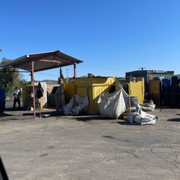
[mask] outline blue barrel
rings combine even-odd
[[[163,106],[170,106],[170,90],[171,84],[170,83],[170,79],[162,79],[161,84],[161,101]]]
[[[5,107],[5,90],[1,88],[0,89],[0,113],[2,113],[4,111]]]
[[[171,107],[175,108],[179,108],[180,106],[180,76],[173,76],[171,80],[172,84],[171,89],[171,96],[170,101],[171,103]]]
[[[4,102],[5,100],[5,90],[1,88],[0,89],[0,102]]]
[[[176,95],[177,101],[177,108],[180,108],[180,79],[178,79],[176,88],[177,90],[176,89],[177,93]]]
[[[172,86],[171,84],[170,97],[170,103],[172,108],[175,108],[176,106],[176,95],[175,97],[176,91],[177,78],[178,77],[174,76],[171,78],[171,82]]]

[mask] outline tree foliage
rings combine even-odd
[[[11,96],[13,91],[15,88],[16,87],[20,88],[21,86],[22,88],[22,76],[18,71],[18,70],[14,68],[11,68],[7,69],[2,69],[0,72],[0,87],[5,88],[6,94],[9,96]],[[6,58],[3,58],[0,64],[1,65],[3,65],[9,62],[10,62],[10,60]]]

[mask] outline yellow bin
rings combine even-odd
[[[139,105],[140,104],[143,104],[144,100],[144,92],[145,94],[144,89],[144,78],[136,78],[136,79],[135,81],[131,80],[129,83],[129,95],[132,96],[136,96],[138,100]]]
[[[130,96],[136,96],[139,104],[142,104],[144,101],[144,96],[145,92],[144,87],[144,78],[134,78],[136,79],[131,79],[121,80],[119,81],[122,85],[124,89],[129,95]]]
[[[89,114],[99,114],[98,108],[97,105],[97,101],[100,94],[104,92],[111,92],[115,91],[115,84],[116,78],[112,77],[88,77],[86,78],[79,78],[73,79],[71,83],[65,83],[65,98],[68,99],[74,95],[74,94],[78,94],[80,96],[87,96],[89,100],[89,104],[87,112]]]
[[[160,80],[149,80],[149,95],[152,100],[153,100],[156,105],[156,106],[160,106],[161,102],[161,85]]]
[[[160,84],[160,80],[149,80],[149,93],[151,94],[155,94],[160,96],[160,88],[161,90]]]
[[[26,83],[28,84],[24,84],[23,87],[23,107],[27,109],[31,109],[31,107],[33,107],[32,89],[32,87],[31,83]],[[44,92],[43,90],[43,97],[40,98],[40,107],[42,110],[44,106],[45,107],[47,104],[47,86],[46,82],[41,82],[41,84],[43,88]],[[36,82],[34,83],[35,89],[35,97],[36,95],[38,84],[38,82]],[[38,107],[38,102],[36,98],[36,103],[35,105],[37,109]]]

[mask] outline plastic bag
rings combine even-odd
[[[98,101],[97,100],[98,107],[100,114],[104,117],[112,118],[116,118],[116,119],[122,114],[126,111],[126,106],[124,97],[124,93],[122,89],[119,90],[115,92],[110,94],[107,92],[100,95]]]
[[[63,110],[63,113],[66,115],[77,115],[82,112],[85,112],[87,109],[89,103],[88,100],[87,96],[83,97],[81,97],[78,95],[74,95],[70,100],[68,104],[66,105],[65,106]]]
[[[137,112],[134,112],[128,113],[128,120],[130,124],[134,124],[147,125],[153,125],[158,121],[158,117],[147,113],[143,111],[141,109]]]

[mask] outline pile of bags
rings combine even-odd
[[[138,108],[136,112],[132,112],[128,113],[128,120],[130,124],[134,124],[147,125],[149,124],[150,126],[150,124],[153,125],[158,121],[158,117],[147,113],[142,110],[140,106],[138,106]]]
[[[86,111],[88,107],[89,101],[88,103],[88,98],[87,96],[83,97],[81,97],[78,95],[74,95],[66,106],[64,107],[63,112],[66,115],[79,115],[77,114],[82,113]]]
[[[149,110],[150,111],[154,110],[155,106],[153,102],[147,103],[141,106],[136,102],[132,103],[135,104],[135,107],[133,107],[133,111],[132,112],[128,100],[127,102],[127,98],[129,98],[129,95],[125,92],[123,88],[121,86],[120,90],[117,91],[111,94],[107,92],[100,95],[100,96],[97,103],[98,103],[99,113],[100,111],[101,116],[110,118],[114,118],[118,119],[122,114],[128,112],[127,114],[128,116],[128,120],[130,124],[138,124],[142,125],[149,124],[154,124],[158,121],[158,117],[147,113],[142,110],[143,109]]]
[[[154,111],[155,107],[155,104],[151,101],[142,105],[137,104],[137,101],[131,102],[132,100],[120,85],[120,89],[118,91],[111,93],[106,92],[101,94],[97,102],[99,111],[101,116],[103,117],[110,118],[114,118],[118,119],[119,117],[125,113],[127,114],[129,123],[132,124],[138,124],[142,125],[149,124],[154,124],[158,121],[158,117],[147,113],[143,111]],[[68,104],[64,107],[63,112],[66,115],[77,115],[87,110],[89,102],[88,101],[88,97],[81,97],[77,95],[76,95],[71,98],[71,99]],[[130,106],[133,105],[133,107]]]
[[[147,111],[154,111],[154,110],[156,106],[152,100],[150,100],[150,101],[141,105],[140,106],[142,110]]]

